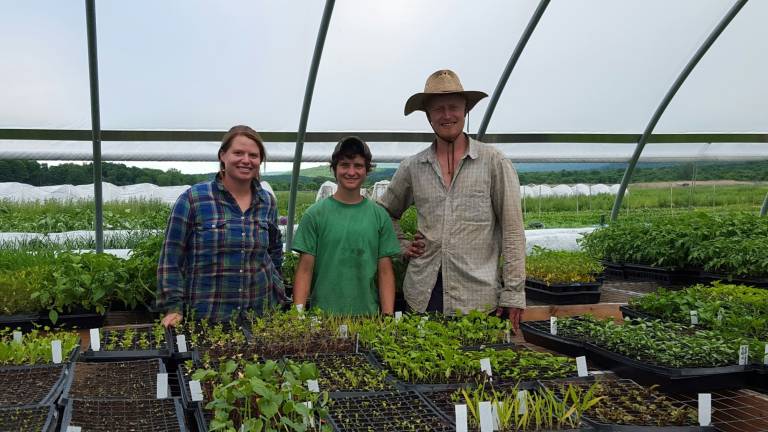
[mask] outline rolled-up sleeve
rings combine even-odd
[[[521,209],[520,188],[518,176],[510,161],[506,159],[501,158],[493,162],[491,192],[494,211],[502,232],[503,280],[503,285],[500,289],[498,302],[499,306],[525,308],[526,304],[524,287],[525,283],[525,234]]]
[[[194,211],[191,205],[191,196],[189,190],[181,195],[174,205],[170,215],[158,264],[157,273],[158,290],[157,305],[159,310],[167,312],[179,312],[183,311],[184,279],[184,269],[186,265],[188,241],[194,225]]]

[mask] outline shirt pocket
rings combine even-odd
[[[194,245],[194,260],[198,271],[206,273],[210,272],[218,262],[222,261],[222,257],[225,253],[228,233],[226,220],[205,220],[195,228]]]
[[[463,208],[463,212],[466,217],[466,221],[470,223],[478,223],[487,224],[491,222],[494,217],[490,194],[486,191],[468,191],[465,196],[465,199],[458,202],[457,204]]]

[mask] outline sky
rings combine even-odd
[[[101,120],[102,129],[223,130],[241,122],[261,131],[296,131],[298,126],[309,68],[324,2],[317,0],[274,1],[138,0],[127,2],[105,0],[96,2]],[[732,5],[734,0],[552,0],[512,74],[489,125],[488,132],[580,132],[641,133],[670,85],[715,25]],[[406,98],[422,89],[428,74],[446,67],[457,71],[466,89],[492,92],[538,0],[487,0],[472,2],[457,0],[337,0],[335,4],[310,110],[307,131],[429,131],[423,114],[402,115]],[[82,0],[0,1],[0,128],[90,129],[90,118],[85,13]],[[656,133],[719,132],[768,132],[768,89],[764,77],[768,75],[768,1],[750,1],[697,66],[658,124]],[[469,114],[468,129],[474,133],[488,105],[485,99]],[[188,162],[167,163],[185,172],[208,171],[207,165]],[[288,171],[291,166],[274,163],[267,170]]]

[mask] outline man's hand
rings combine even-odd
[[[177,326],[181,322],[183,318],[182,314],[176,312],[172,312],[167,314],[162,318],[161,323],[166,328],[170,326],[173,327]]]
[[[519,323],[523,313],[524,309],[513,307],[498,307],[496,311],[496,316],[500,317],[504,314],[507,314],[515,333],[519,333]]]
[[[414,239],[410,243],[407,249],[406,248],[405,256],[410,259],[420,257],[425,251],[425,238],[423,234],[417,231],[414,236]]]

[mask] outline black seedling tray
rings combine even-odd
[[[371,389],[348,387],[341,386],[337,383],[329,381],[329,377],[344,370],[348,371],[358,379],[368,376],[372,377],[383,372],[380,368],[372,364],[367,354],[362,352],[357,354],[320,354],[304,356],[286,356],[284,360],[291,360],[295,362],[311,362],[315,364],[318,370],[318,378],[320,391],[328,391],[332,398],[349,397],[359,395],[367,395],[403,389],[404,387],[387,372],[382,381],[382,387]]]
[[[25,406],[0,408],[0,431],[18,432],[23,431],[28,431],[53,432],[57,430],[58,418],[58,411],[53,404],[38,406],[39,405],[30,406]],[[28,427],[22,430],[21,426]],[[27,422],[36,422],[31,424]]]
[[[606,261],[600,261],[604,268],[604,274],[607,276],[615,277],[619,278],[624,279],[623,264]]]
[[[61,430],[65,432],[68,426],[79,426],[88,431],[131,432],[187,432],[183,410],[178,399],[174,399],[106,400],[91,400],[71,399],[67,401],[63,416]]]
[[[153,331],[153,325],[130,325],[132,326],[111,327],[101,329],[101,344],[99,351],[93,351],[90,344],[87,350],[80,355],[82,359],[88,361],[125,361],[156,358],[170,358],[173,349],[170,340],[170,335],[168,330],[164,329],[162,340],[156,340]],[[123,349],[117,348],[110,350],[105,349],[113,337],[121,342],[126,330],[134,331],[135,333],[130,349]],[[146,334],[148,344],[157,348],[142,349],[137,345],[141,334]]]
[[[550,321],[526,321],[520,323],[520,328],[526,341],[533,344],[567,355],[575,357],[586,355],[587,351],[583,343],[577,340],[550,334]]]
[[[157,374],[166,372],[165,364],[159,359],[113,362],[80,362],[74,363],[63,391],[62,398],[62,406],[66,399],[84,399],[105,400],[116,399],[135,400],[155,398],[157,393]],[[90,391],[100,386],[106,388],[102,394],[92,395]]]
[[[463,388],[470,389],[477,387],[477,384],[462,384],[458,385],[431,386],[433,388],[426,388],[418,391],[421,395],[432,407],[452,424],[455,424],[455,415],[454,404],[449,402],[450,396],[457,391]],[[538,382],[534,381],[522,382],[516,386],[512,384],[493,384],[492,388],[498,391],[502,391],[506,389],[512,389],[516,387],[519,390],[527,390],[532,391],[538,387]],[[464,400],[458,403],[464,404]],[[490,385],[486,386],[490,389]]]
[[[4,327],[9,328],[17,328],[25,332],[37,327],[47,326],[51,328],[70,329],[83,329],[94,328],[102,326],[105,320],[105,316],[97,313],[79,313],[63,314],[59,316],[55,324],[49,319],[47,311],[46,313],[36,313],[12,315],[0,315],[0,328]]]
[[[527,298],[549,304],[567,305],[582,304],[593,304],[600,302],[601,291],[583,291],[561,292],[554,292],[544,289],[539,289],[526,286],[525,290]]]
[[[3,392],[0,396],[0,407],[47,405],[54,403],[61,393],[65,382],[69,374],[69,366],[62,364],[48,364],[46,365],[22,366],[12,366],[0,368],[0,388]]]
[[[703,271],[698,274],[698,279],[702,282],[708,283],[716,281],[721,281],[727,283],[751,286],[758,288],[768,288],[768,277],[733,277],[725,274],[705,272]]]
[[[430,404],[416,392],[403,392],[401,393],[387,393],[377,395],[335,399],[329,409],[329,421],[336,432],[362,432],[386,430],[391,430],[400,425],[406,425],[420,431],[453,432],[454,428],[442,414],[434,410]]]
[[[656,320],[660,320],[661,318],[632,308],[628,306],[623,305],[619,307],[621,313],[624,318],[637,319]]]
[[[586,423],[592,426],[593,430],[600,431],[635,432],[706,432],[715,431],[715,427],[694,425],[678,426],[637,425],[604,423],[591,416],[587,412],[582,415],[582,420]],[[553,389],[558,397],[562,396],[556,389],[556,385],[577,385],[586,390],[596,382],[600,382],[606,385],[617,386],[628,391],[632,389],[640,389],[644,388],[632,380],[624,379],[607,379],[591,376],[589,377],[559,380],[551,380],[539,381],[542,387]],[[677,408],[681,408],[684,404],[669,398],[670,403]],[[608,404],[615,404],[616,401],[609,399]],[[663,393],[659,392],[659,396],[665,396]]]
[[[652,281],[667,285],[691,285],[698,281],[699,272],[694,270],[686,269],[678,269],[670,267],[659,267],[637,264],[630,264],[624,263],[622,269],[624,279],[635,280]]]
[[[598,277],[595,282],[574,283],[560,284],[547,284],[546,282],[532,278],[526,278],[526,287],[547,291],[554,293],[559,293],[592,292],[599,291],[603,283],[603,277]]]
[[[749,377],[749,367],[736,365],[720,367],[700,368],[670,368],[648,364],[586,342],[585,346],[588,351],[588,359],[597,364],[610,369],[622,377],[628,377],[644,385],[659,384],[662,389],[672,391],[710,391],[718,389],[743,387],[747,385]]]

